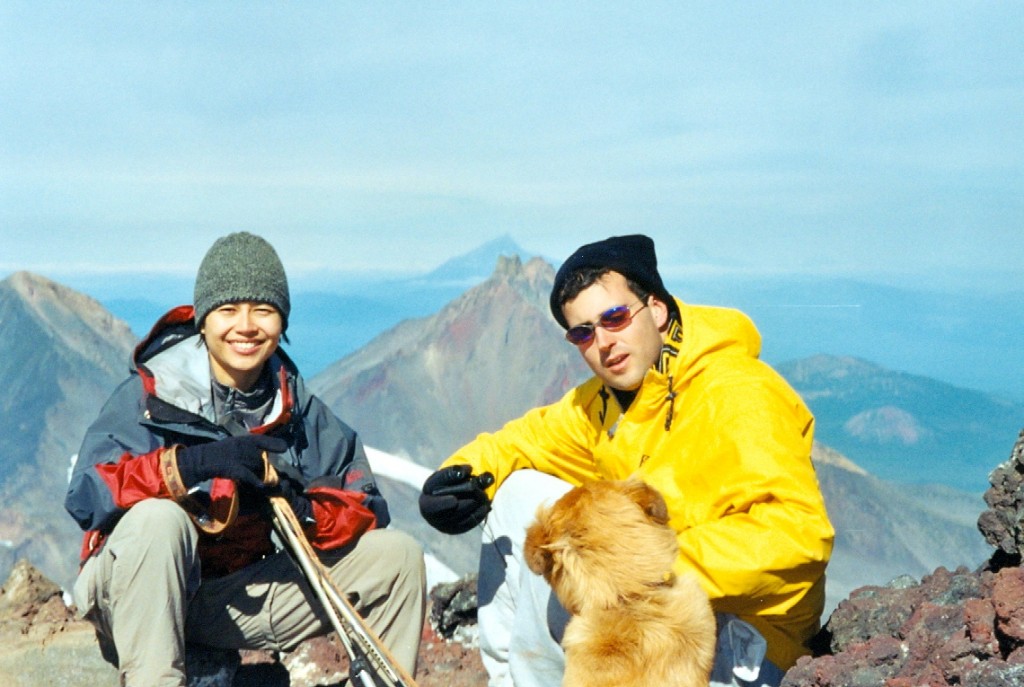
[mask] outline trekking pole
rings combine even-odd
[[[416,683],[395,660],[347,599],[337,588],[307,539],[287,499],[282,496],[271,496],[269,500],[273,511],[273,525],[296,561],[325,611],[344,648],[350,663],[350,676],[366,687],[416,687]],[[277,473],[267,460],[266,484],[277,484]]]

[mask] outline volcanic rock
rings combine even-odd
[[[985,540],[997,547],[989,560],[975,571],[962,567],[952,571],[941,568],[917,581],[903,577],[885,586],[867,586],[853,592],[832,614],[818,639],[819,655],[801,659],[785,676],[782,687],[938,687],[948,685],[1003,686],[1024,684],[1024,568],[1020,567],[1024,508],[1024,432],[1020,434],[1009,459],[992,472],[985,501],[989,508],[978,518],[978,526]]]
[[[65,604],[60,588],[25,560],[19,560],[0,591],[0,674],[4,687],[37,687],[57,685],[64,687],[115,687],[118,683],[117,671],[103,659],[91,624],[76,617],[75,609]],[[418,687],[483,687],[487,679],[476,646],[449,637],[473,635],[457,626],[474,626],[476,601],[475,580],[468,579],[447,586],[440,592],[431,594],[428,618],[446,618],[447,639],[437,631],[429,620],[424,625],[416,679]],[[285,654],[263,651],[243,651],[228,662],[235,671],[232,687],[328,687],[342,684],[348,672],[348,661],[333,634],[303,642],[294,652]],[[205,675],[212,673],[216,662],[224,657],[190,655],[187,664],[195,668],[205,660],[212,665],[203,667]],[[190,687],[220,685],[205,676],[203,682],[190,679]]]

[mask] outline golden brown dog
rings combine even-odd
[[[535,522],[527,530],[523,553],[529,568],[546,579],[561,603],[572,615],[562,642],[566,657],[563,687],[649,687],[692,687],[708,685],[714,653],[716,624],[707,596],[693,577],[675,577],[671,568],[679,550],[674,531],[669,527],[666,503],[659,492],[637,478],[621,481],[596,481],[574,488],[551,506],[539,508]]]

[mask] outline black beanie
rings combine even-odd
[[[252,301],[272,304],[280,313],[286,331],[290,310],[290,296],[284,268],[275,250],[265,239],[247,232],[236,232],[217,239],[202,260],[197,275],[194,290],[195,321],[197,329],[201,327],[205,318],[212,310],[226,303]]]
[[[569,328],[557,298],[563,286],[573,272],[586,268],[610,269],[633,281],[665,303],[671,312],[677,311],[674,300],[667,290],[657,270],[657,261],[653,239],[638,234],[612,237],[580,247],[561,265],[556,274],[549,302],[553,316],[563,328]]]

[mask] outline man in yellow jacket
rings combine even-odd
[[[420,511],[435,528],[454,535],[485,521],[479,578],[481,649],[492,685],[540,686],[560,684],[564,660],[558,642],[567,617],[543,581],[521,563],[523,533],[539,503],[556,499],[571,487],[594,479],[622,479],[635,473],[664,494],[680,548],[674,572],[695,574],[711,599],[720,626],[712,685],[777,685],[818,630],[825,597],[825,572],[834,537],[810,457],[815,420],[800,398],[779,375],[759,359],[760,337],[751,320],[737,310],[689,305],[670,296],[658,272],[653,241],[644,235],[613,237],[578,248],[557,271],[550,302],[552,312],[595,375],[551,405],[534,409],[492,434],[483,434],[454,454],[424,483]]]

